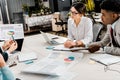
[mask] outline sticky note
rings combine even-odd
[[[70,60],[74,60],[75,58],[72,56],[68,57]]]
[[[46,47],[46,49],[53,49],[55,47],[53,46],[50,46]]]

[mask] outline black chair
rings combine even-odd
[[[94,23],[93,26],[93,42],[100,41],[100,40],[99,36],[103,27],[103,24],[99,23]]]
[[[13,19],[12,21],[14,24],[17,23],[15,24],[19,23],[23,23],[24,25],[23,13],[24,12],[17,12],[13,13]]]
[[[62,30],[61,31],[57,31],[56,34],[60,35],[58,34],[67,34],[67,20],[68,18],[67,17],[68,11],[61,11],[60,14],[59,22],[56,17],[55,20],[56,21],[55,24],[62,27]],[[64,24],[65,26],[66,27],[63,26]]]

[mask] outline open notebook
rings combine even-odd
[[[111,55],[109,54],[98,54],[94,56],[90,58],[90,59],[102,64],[107,66],[110,65],[120,62],[120,57]]]

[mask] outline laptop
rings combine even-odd
[[[45,33],[41,31],[40,32],[46,41],[47,43],[55,45],[59,44],[63,44],[66,40],[66,37],[65,39],[61,39],[57,37],[49,38],[46,33]]]
[[[17,51],[21,51],[22,49],[22,47],[24,39],[16,39],[15,41],[17,42],[18,46],[16,50]]]

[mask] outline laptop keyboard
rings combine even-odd
[[[53,44],[59,44],[59,43],[53,40],[50,42]]]

